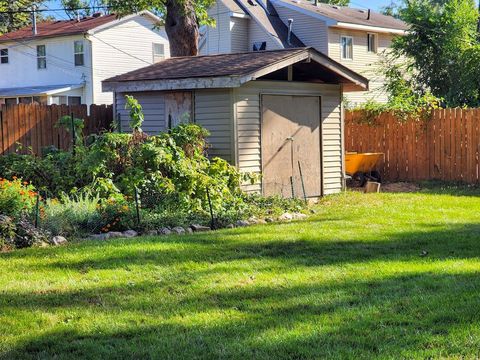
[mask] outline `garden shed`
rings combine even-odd
[[[254,191],[269,195],[316,197],[341,191],[344,173],[343,118],[341,104],[343,91],[364,91],[368,89],[367,79],[311,48],[297,48],[282,50],[170,58],[150,66],[108,79],[103,82],[103,91],[114,91],[114,107],[119,117],[122,131],[128,131],[129,124],[128,112],[125,108],[125,95],[133,95],[143,107],[145,115],[143,130],[152,135],[183,122],[194,122],[208,129],[211,134],[209,138],[209,155],[223,157],[244,172],[251,172],[260,174],[257,184],[244,184],[245,191]]]

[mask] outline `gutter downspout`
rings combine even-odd
[[[291,45],[291,36],[293,24],[293,18],[289,18],[288,21],[288,28],[287,43],[290,47]]]

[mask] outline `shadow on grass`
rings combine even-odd
[[[472,331],[480,320],[480,298],[477,294],[480,287],[480,277],[476,273],[448,274],[415,273],[374,280],[341,281],[337,283],[317,284],[283,287],[269,286],[210,291],[186,297],[181,301],[164,299],[170,306],[145,313],[146,317],[159,317],[153,324],[117,325],[113,314],[111,327],[98,329],[98,333],[81,331],[77,328],[52,331],[22,344],[4,355],[5,359],[21,358],[50,359],[84,358],[127,359],[135,358],[188,359],[234,358],[283,359],[400,357],[404,358],[454,355],[476,354],[480,345],[480,330]],[[0,302],[18,306],[23,301],[55,307],[58,300],[28,296],[23,300],[10,294],[2,294]],[[119,288],[103,289],[103,297],[115,292],[125,311],[136,311],[135,300]],[[70,294],[69,298],[63,299],[66,306],[72,300],[81,306],[92,295],[87,291]],[[158,298],[148,293],[137,292],[143,299],[143,307],[149,308],[158,306]],[[117,304],[110,304],[106,301],[101,311],[107,312],[113,310]],[[207,320],[188,319],[202,313],[211,314]],[[222,318],[215,318],[220,313]]]
[[[373,261],[397,261],[418,259],[425,250],[431,259],[475,258],[480,256],[480,224],[456,224],[447,226],[439,225],[425,225],[415,232],[393,232],[380,238],[373,236],[369,239],[355,240],[321,238],[320,233],[318,238],[308,232],[304,234],[292,232],[284,233],[279,230],[275,240],[270,240],[271,232],[275,232],[275,228],[261,232],[255,227],[246,228],[235,232],[218,232],[193,236],[173,236],[142,240],[143,243],[153,247],[144,246],[127,247],[107,257],[101,249],[95,254],[89,254],[88,258],[82,260],[72,259],[49,260],[43,264],[36,264],[31,266],[53,269],[65,269],[81,271],[100,269],[120,269],[138,265],[175,266],[192,262],[202,262],[213,264],[243,260],[275,260],[279,266],[316,266]],[[308,221],[304,226],[315,227],[324,222]],[[278,230],[291,224],[275,225]],[[154,246],[155,244],[172,246]]]

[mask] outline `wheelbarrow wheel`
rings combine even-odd
[[[370,172],[369,178],[374,181],[377,182],[381,183],[381,175],[379,171],[374,170]]]
[[[352,179],[352,186],[355,187],[362,187],[365,185],[366,181],[366,179],[364,173],[360,172],[357,172],[353,174]]]

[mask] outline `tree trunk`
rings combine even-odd
[[[194,7],[192,0],[166,0],[166,12],[165,27],[170,43],[170,52],[171,56],[194,56],[198,55],[198,43],[199,33],[197,20]]]

